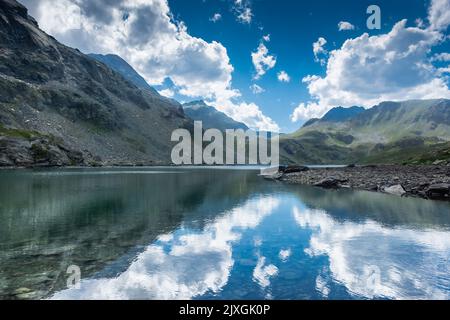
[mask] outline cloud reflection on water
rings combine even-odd
[[[338,287],[345,288],[349,296],[356,298],[425,299],[449,299],[450,284],[448,263],[450,255],[450,232],[445,229],[422,228],[400,225],[393,226],[384,225],[369,218],[365,220],[338,219],[323,209],[309,209],[296,200],[289,202],[281,196],[262,196],[247,201],[242,205],[224,212],[200,230],[182,227],[171,233],[160,235],[157,240],[136,257],[126,271],[114,278],[95,278],[82,281],[80,289],[67,289],[55,294],[52,299],[190,299],[206,295],[219,296],[231,278],[231,271],[235,265],[232,252],[248,245],[240,242],[245,232],[251,230],[259,230],[256,235],[250,235],[250,241],[257,252],[258,261],[252,266],[251,280],[265,292],[265,298],[277,297],[281,286],[295,286],[299,284],[283,282],[284,272],[298,268],[298,263],[314,263],[303,259],[291,239],[286,243],[281,243],[270,234],[261,233],[261,222],[274,213],[280,214],[276,219],[281,219],[284,211],[290,218],[272,228],[281,228],[292,221],[305,230],[312,231],[306,240],[306,259],[316,260],[322,256],[327,257],[327,262],[319,267],[311,280],[320,297],[333,298]],[[277,246],[275,256],[270,256],[270,249]],[[255,290],[242,285],[241,290]],[[308,270],[296,269],[301,273]],[[269,262],[278,261],[275,265]],[[303,285],[308,286],[306,279]]]
[[[269,196],[250,200],[243,205],[227,212],[208,225],[201,231],[195,232],[190,229],[188,233],[181,229],[171,234],[163,235],[156,243],[149,246],[134,261],[127,270],[115,278],[88,279],[81,282],[81,289],[67,289],[55,294],[51,299],[189,299],[210,292],[217,293],[226,285],[234,262],[232,256],[232,244],[240,240],[244,229],[252,229],[256,227],[279,206],[280,200],[274,197]],[[269,276],[274,275],[273,268],[260,266]],[[265,285],[267,278],[265,274],[261,279]]]
[[[298,225],[302,228],[312,229],[313,233],[308,248],[304,251],[310,256],[327,256],[329,260],[329,268],[333,281],[343,285],[354,295],[367,298],[412,299],[450,299],[448,291],[450,287],[450,281],[447,276],[449,272],[450,242],[450,232],[430,229],[418,230],[399,227],[395,228],[389,228],[371,220],[357,223],[350,221],[339,222],[323,210],[293,207],[293,215]],[[316,280],[316,288],[326,298],[329,293],[329,285],[321,273]]]

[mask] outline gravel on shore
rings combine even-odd
[[[407,196],[450,201],[450,166],[442,165],[438,166],[412,165],[378,165],[376,166],[352,166],[341,168],[316,168],[299,172],[279,174],[275,179],[289,183],[312,185],[325,188],[347,188],[387,193],[402,196]]]

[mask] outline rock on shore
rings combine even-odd
[[[44,167],[67,166],[77,166],[86,165],[85,158],[82,152],[71,149],[61,141],[56,141],[51,137],[36,137],[27,139],[14,137],[4,137],[0,136],[0,167]]]
[[[306,171],[291,173],[284,173],[277,179],[289,183],[313,185],[324,188],[348,188],[386,193],[401,196],[407,196],[450,201],[450,166],[412,166],[390,165],[382,165],[378,166],[354,166],[342,168],[327,168],[313,169]]]

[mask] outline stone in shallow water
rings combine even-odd
[[[403,187],[404,186],[399,185],[395,185],[393,186],[384,188],[383,192],[384,191],[386,193],[399,196],[402,196],[407,193],[406,192]]]
[[[277,174],[267,175],[263,175],[262,177],[267,180],[278,180],[282,178],[283,176],[283,174],[281,173],[275,173]]]
[[[426,192],[427,197],[431,199],[446,199],[450,198],[450,184],[444,183],[440,183],[442,184],[434,184],[429,187]]]

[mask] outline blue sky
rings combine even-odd
[[[448,86],[450,47],[448,39],[448,26],[450,22],[450,0],[408,0],[384,1],[344,0],[339,1],[323,0],[307,1],[277,0],[150,0],[146,1],[128,0],[61,0],[66,3],[60,10],[47,0],[23,0],[43,28],[62,42],[88,52],[119,54],[141,73],[148,81],[164,94],[183,102],[202,98],[227,114],[257,129],[279,129],[283,132],[295,132],[307,118],[320,116],[330,108],[339,105],[347,106],[358,105],[369,107],[383,100],[450,97]],[[368,5],[377,4],[381,10],[381,30],[369,30],[366,25]],[[267,62],[260,64],[264,70],[258,78],[252,53]],[[314,54],[312,45],[320,39],[325,44]],[[279,81],[278,74],[285,71],[290,81]],[[339,22],[346,22],[349,30],[339,30]],[[264,91],[256,94],[252,89],[256,85]],[[267,52],[258,52],[262,43]],[[73,12],[73,19],[66,19]],[[406,18],[408,23],[399,23]]]
[[[251,24],[238,23],[228,1],[200,0],[169,0],[170,6],[176,18],[186,22],[191,35],[211,41],[215,40],[221,42],[227,49],[235,70],[233,77],[233,85],[241,90],[244,96],[257,103],[263,111],[278,123],[283,131],[290,132],[298,129],[300,123],[293,123],[288,119],[293,109],[302,101],[308,101],[310,97],[306,85],[300,82],[306,75],[325,75],[326,68],[315,62],[312,45],[320,37],[327,38],[329,50],[338,49],[347,38],[359,36],[366,32],[372,35],[389,32],[395,23],[406,18],[413,27],[416,19],[426,20],[429,2],[418,0],[377,1],[376,4],[382,9],[382,30],[368,30],[365,23],[369,15],[365,13],[369,5],[374,4],[373,0],[363,1],[348,0],[336,1],[302,1],[284,0],[274,1],[254,0],[251,5],[254,16]],[[252,80],[255,72],[249,53],[256,49],[262,37],[270,33],[271,40],[266,45],[277,60],[277,65],[258,81]],[[348,21],[355,26],[355,30],[339,31],[338,26],[339,21]],[[283,70],[292,78],[289,83],[278,82],[277,73]],[[262,94],[254,95],[249,88],[254,82],[266,90]],[[208,20],[216,13],[222,14],[221,20],[214,23]],[[450,52],[448,43],[440,50]]]

